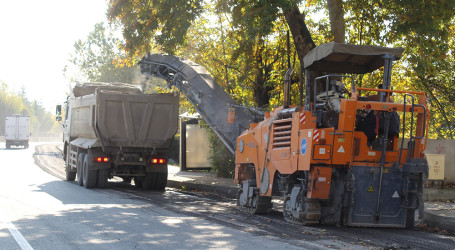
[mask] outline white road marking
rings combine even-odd
[[[33,249],[26,239],[23,236],[12,223],[7,220],[1,215],[3,215],[0,211],[0,222],[7,228],[18,244],[23,250],[33,250]]]

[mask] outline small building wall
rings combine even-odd
[[[445,154],[445,177],[444,184],[455,184],[455,140],[444,140],[428,139],[427,143],[427,147],[425,151],[426,154]]]

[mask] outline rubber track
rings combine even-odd
[[[266,213],[270,212],[273,206],[273,204],[271,201],[271,197],[265,196],[259,196],[257,204],[257,206],[253,208],[253,207],[240,206],[238,201],[240,194],[242,190],[240,188],[237,198],[237,208],[241,211],[251,214],[257,214]]]
[[[307,207],[312,208],[312,209],[306,211],[305,215],[308,216],[305,218],[298,218],[294,217],[291,213],[286,213],[284,212],[285,208],[285,204],[283,204],[283,216],[285,221],[294,224],[304,226],[311,225],[315,225],[319,224],[319,218],[318,220],[312,219],[315,217],[321,217],[321,213],[319,201],[313,200],[309,200],[312,202],[307,202]],[[289,195],[284,199],[290,199],[290,195]],[[308,217],[310,214],[312,218]]]

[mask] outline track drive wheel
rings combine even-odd
[[[321,217],[321,209],[319,201],[317,200],[305,198],[300,198],[294,203],[291,199],[291,195],[284,196],[283,209],[283,216],[286,221],[294,224],[301,225],[313,225],[318,224]]]
[[[240,198],[243,192],[243,190],[241,189],[239,189],[236,197],[236,204],[239,208],[239,210],[241,205],[240,204]]]
[[[271,201],[271,197],[265,196],[261,196],[257,194],[254,194],[250,200],[249,198],[247,204],[241,204],[241,197],[243,193],[243,189],[239,189],[237,196],[237,200],[236,203],[239,210],[252,214],[261,214],[270,212],[273,206],[273,204]]]

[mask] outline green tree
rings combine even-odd
[[[2,81],[0,81],[1,85],[0,92],[0,134],[3,135],[5,131],[5,122],[5,116],[14,114],[18,114],[30,116],[30,130],[33,135],[38,135],[50,133],[55,124],[52,113],[46,111],[42,105],[36,101],[31,102],[27,100],[25,88],[23,86],[20,92],[16,94],[8,90],[8,85]]]
[[[162,1],[122,1],[110,0],[109,5],[109,17],[113,20],[120,20],[128,49],[131,55],[141,55],[151,47],[175,54],[192,54],[201,62],[206,61],[210,72],[219,76],[214,79],[218,79],[233,96],[241,97],[244,92],[256,97],[254,101],[259,105],[267,102],[278,103],[280,84],[271,80],[278,76],[282,77],[286,68],[283,64],[283,54],[278,54],[279,60],[274,63],[274,53],[279,49],[283,50],[282,41],[284,30],[290,29],[294,46],[292,53],[296,53],[298,61],[292,65],[300,68],[304,65],[297,63],[317,44],[332,41],[385,46],[401,46],[406,49],[402,61],[395,66],[401,71],[394,73],[394,79],[398,79],[397,86],[403,89],[427,91],[432,107],[432,136],[453,138],[455,121],[453,100],[454,36],[454,1],[446,0],[415,1],[409,0],[381,1],[364,0],[354,1],[328,0],[311,0],[307,1],[289,0],[266,1],[260,0],[233,1],[229,0],[218,0],[206,2],[215,8],[208,8],[197,0],[188,3],[178,0],[169,1],[168,5],[164,6]],[[198,36],[207,39],[199,39],[203,45],[210,40],[215,44],[207,47],[215,49],[216,55],[209,57],[215,53],[198,46],[193,33],[188,34],[201,17],[208,12],[215,13],[215,18],[201,25],[204,27],[218,19],[218,29],[212,26],[208,33],[204,28],[198,28],[203,33]],[[368,76],[358,77],[358,85],[373,86],[380,75],[376,72]],[[179,15],[179,19],[166,20],[158,13],[163,13],[167,16]],[[324,15],[317,21],[313,21],[311,16],[316,13]],[[214,30],[222,33],[213,39]],[[181,15],[183,7],[189,14]],[[196,49],[182,52],[186,47]],[[241,103],[251,103],[250,99]],[[282,31],[276,32],[278,26]]]
[[[121,40],[115,36],[115,24],[106,25],[102,23],[97,23],[94,28],[89,34],[85,40],[79,40],[74,43],[74,52],[71,56],[70,65],[66,65],[64,69],[65,74],[75,74],[68,76],[71,81],[89,81],[114,82],[137,83],[137,79],[139,75],[137,67],[127,63],[126,57],[120,48]]]
[[[21,97],[13,94],[8,90],[8,86],[6,83],[2,82],[2,89],[0,89],[0,134],[4,136],[5,130],[5,116],[15,114],[20,114],[23,109],[24,109],[24,105]]]
[[[410,69],[406,73],[412,80],[412,88],[425,91],[429,97],[431,105],[432,117],[430,131],[433,137],[455,139],[455,115],[454,111],[455,101],[455,76],[453,70],[455,67],[455,57],[454,53],[455,49],[454,39],[455,35],[455,2],[448,0],[414,1],[405,0],[400,1],[395,1],[385,8],[392,14],[389,18],[390,22],[389,40],[393,41],[397,44],[404,47],[406,55],[405,59],[408,64]]]
[[[398,1],[381,1],[360,0],[343,2],[344,17],[346,24],[346,39],[349,43],[399,47],[403,47],[405,51],[401,60],[395,67],[393,74],[394,87],[399,89],[425,91],[429,99],[431,112],[430,137],[435,138],[454,138],[455,132],[454,97],[453,93],[455,89],[453,71],[455,64],[453,53],[454,49],[455,21],[455,2],[446,0],[414,1],[410,0]],[[333,21],[322,18],[317,25],[318,29],[314,29],[314,24],[309,20],[310,29],[316,41],[327,41],[332,39],[332,34],[327,32]],[[357,85],[364,85],[370,87],[376,86],[381,80],[377,71],[366,76],[357,77]],[[322,10],[324,6],[324,1],[314,1],[316,11]]]
[[[189,30],[186,43],[175,54],[185,57],[204,65],[220,85],[239,103],[248,106],[266,107],[273,96],[270,92],[282,83],[282,76],[286,70],[286,46],[286,31],[282,28],[283,22],[279,20],[276,27],[268,37],[259,37],[255,40],[247,40],[244,34],[245,30],[233,26],[231,14],[222,12],[218,9],[209,5],[204,7],[207,12],[195,21]]]
[[[206,1],[194,0],[187,2],[179,0],[126,1],[110,0],[108,15],[111,21],[120,21],[125,41],[124,48],[133,60],[149,51],[160,51],[185,57],[205,66],[218,83],[239,103],[249,106],[279,106],[282,102],[283,78],[287,68],[286,57],[290,54],[291,66],[299,70],[299,78],[294,73],[292,82],[302,81],[302,58],[318,44],[333,41],[364,45],[393,46],[401,46],[405,48],[403,59],[395,65],[392,79],[395,89],[412,90],[424,90],[429,96],[432,114],[430,136],[441,138],[453,138],[455,121],[454,72],[454,6],[455,2],[447,0],[414,1],[410,0],[379,1],[365,0],[350,1],[332,0],[311,0],[307,1],[289,0],[266,1],[262,0],[247,0],[243,1],[223,0]],[[230,157],[220,157],[220,143],[212,138],[212,164],[229,172],[232,161]],[[381,72],[375,72],[355,78],[358,86],[375,87],[382,81]],[[289,53],[286,49],[286,30],[292,32],[291,41],[294,45]],[[291,93],[296,97],[299,91],[297,84],[293,84]],[[298,104],[298,100],[294,97],[293,104]]]
[[[301,12],[299,8],[301,1],[291,0],[265,1],[260,0],[238,1],[216,0],[204,5],[202,0],[184,1],[178,0],[164,1],[160,0],[148,1],[144,0],[134,1],[126,1],[110,0],[108,15],[111,21],[119,20],[123,27],[123,35],[125,39],[124,47],[132,57],[143,54],[151,49],[152,44],[170,54],[178,54],[179,49],[186,45],[191,36],[187,36],[190,28],[202,14],[208,11],[216,12],[219,19],[221,38],[229,37],[229,33],[236,33],[236,46],[228,62],[226,55],[226,46],[223,46],[223,64],[225,71],[224,81],[229,82],[229,75],[228,71],[237,59],[241,59],[249,70],[245,79],[252,80],[255,100],[258,106],[268,105],[271,97],[271,92],[275,87],[271,80],[275,74],[275,65],[282,66],[277,62],[284,57],[285,51],[284,32],[288,28],[292,33],[294,48],[300,61],[315,45],[305,22],[305,12]],[[330,0],[328,6],[333,22],[333,29],[337,40],[344,40],[344,26],[341,0]],[[229,30],[223,31],[222,15],[230,13]],[[286,67],[281,67],[281,76],[286,71]],[[302,82],[302,65],[300,64],[300,78]],[[211,5],[217,6],[214,8],[206,7]],[[220,42],[225,45],[225,39]],[[281,27],[278,31],[275,27]],[[228,91],[233,89],[228,87]],[[282,25],[286,24],[287,28]]]
[[[202,12],[202,7],[201,0],[151,0],[127,1],[109,0],[109,7],[108,16],[111,20],[118,19],[123,27],[123,34],[125,41],[124,49],[131,55],[140,55],[151,50],[152,39],[156,40],[158,44],[162,46],[163,51],[170,54],[174,54],[178,46],[184,44],[186,34],[192,23]]]

